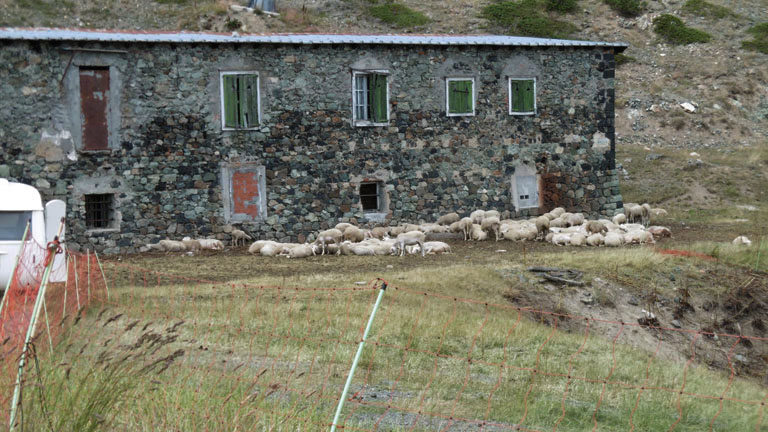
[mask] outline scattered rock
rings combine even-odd
[[[660,154],[654,153],[650,153],[646,156],[645,160],[648,161],[652,161],[661,159],[665,157],[665,156]]]
[[[629,304],[634,306],[638,306],[639,304],[639,300],[634,295],[629,298],[628,303]]]
[[[587,292],[586,292],[582,298],[580,300],[583,304],[588,305],[592,305],[594,302],[594,298],[593,298],[591,293]]]
[[[677,320],[672,320],[671,323],[672,326],[676,328],[680,328],[682,327],[681,323]]]
[[[688,102],[683,102],[685,103],[681,103],[680,105],[686,112],[693,113],[696,111],[696,107],[694,103]]]
[[[685,169],[690,170],[696,169],[702,167],[704,162],[700,159],[688,159],[687,161],[687,165]]]
[[[745,356],[738,354],[734,356],[734,357],[737,362],[745,364],[748,363],[748,359]]]

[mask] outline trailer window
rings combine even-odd
[[[22,241],[27,222],[31,221],[32,213],[31,211],[0,211],[0,241]]]

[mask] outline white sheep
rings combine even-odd
[[[259,253],[263,256],[267,256],[271,257],[276,256],[282,251],[282,247],[278,244],[273,242],[269,243],[263,245],[260,249]]]
[[[620,213],[613,216],[612,221],[614,224],[619,225],[623,224],[627,222],[627,217],[624,213]]]
[[[600,246],[604,244],[604,237],[601,233],[597,233],[590,235],[586,240],[586,244],[589,246]]]
[[[263,246],[267,244],[277,244],[277,242],[270,240],[258,240],[251,244],[248,250],[249,255],[250,254],[260,254],[260,251]]]
[[[535,223],[537,230],[537,237],[545,238],[549,230],[551,220],[545,214],[544,216],[540,216],[535,219]]]
[[[375,227],[369,231],[366,232],[367,239],[368,238],[383,239],[388,236],[389,231],[388,228],[382,227]]]
[[[554,233],[556,234],[553,234],[551,242],[556,245],[560,246],[564,246],[570,244],[570,239],[572,234]]]
[[[224,250],[225,248],[224,243],[217,239],[197,239],[203,249],[216,250]]]
[[[484,210],[474,210],[470,215],[471,220],[472,218],[472,223],[476,224],[480,224],[481,223],[483,218],[484,218],[485,212]]]
[[[590,220],[585,223],[585,227],[588,234],[602,233],[601,234],[608,232],[608,228],[600,221]]]
[[[423,244],[425,239],[425,234],[419,231],[410,231],[405,233],[398,235],[394,244],[391,249],[391,253],[394,255],[404,256],[405,252],[405,246],[412,245],[417,245],[421,248],[422,256],[426,255]]]
[[[454,212],[453,213],[449,213],[441,216],[437,219],[437,224],[442,225],[449,225],[456,222],[460,220],[460,218],[458,214]]]
[[[343,232],[343,239],[356,243],[364,240],[365,236],[362,230],[355,226],[349,225]]]
[[[446,243],[438,241],[424,242],[425,254],[436,254],[451,253],[451,247]]]
[[[580,232],[575,232],[577,233],[572,233],[570,236],[570,245],[575,246],[583,246],[586,244],[587,236],[584,234]]]
[[[347,228],[353,226],[352,224],[344,222],[340,223],[338,223],[334,228],[342,232],[343,233],[345,232]]]
[[[465,217],[459,221],[461,231],[464,235],[464,240],[467,241],[471,239],[471,232],[473,224],[472,219],[468,217]]]
[[[189,237],[183,237],[182,242],[185,246],[187,251],[195,252],[199,251],[203,248],[198,240],[194,240]]]
[[[654,236],[654,238],[672,237],[672,234],[670,229],[662,226],[651,226],[646,230],[649,232]]]
[[[608,232],[605,236],[604,241],[604,245],[610,247],[620,247],[623,243],[623,235],[616,232]]]
[[[649,204],[645,203],[641,205],[641,207],[642,217],[641,222],[644,226],[648,226],[650,223],[651,219],[651,215],[652,209]]]
[[[484,241],[487,239],[488,235],[482,228],[483,227],[479,224],[474,224],[472,225],[471,234],[471,239],[475,241]]]
[[[549,212],[555,215],[555,217],[559,217],[563,215],[565,213],[565,209],[562,207],[558,207],[554,209]]]
[[[158,243],[160,250],[167,252],[183,252],[187,250],[186,246],[183,242],[179,241],[164,239],[166,240],[162,240]]]
[[[315,240],[315,244],[321,244],[321,255],[325,255],[328,251],[327,244],[334,243],[337,247],[341,243],[343,234],[340,230],[334,228],[319,232],[317,239]],[[336,254],[340,254],[340,250],[337,249]]]
[[[405,228],[402,226],[394,226],[396,227],[391,227],[389,230],[389,236],[392,237],[396,237],[401,234],[405,232]]]
[[[752,241],[747,238],[748,237],[742,235],[735,238],[732,242],[733,245],[740,246],[747,246],[747,247],[751,246],[752,242]]]
[[[643,207],[635,203],[625,203],[624,206],[624,211],[628,222],[634,223],[639,220],[642,224],[644,217],[644,211]]]
[[[493,232],[495,236],[495,241],[499,241],[500,235],[500,222],[498,216],[493,216],[489,217],[485,217],[481,225],[481,229],[487,233]],[[487,216],[489,212],[486,212],[486,216]]]
[[[242,241],[243,246],[245,245],[245,241],[248,240],[253,240],[251,239],[253,238],[243,231],[241,230],[235,229],[229,234],[231,235],[232,243],[234,246],[238,246],[238,244]]]
[[[288,258],[304,258],[316,255],[316,245],[306,244],[301,244],[290,249],[288,254]]]
[[[578,226],[583,224],[585,219],[583,214],[581,213],[576,213],[572,214],[569,214],[566,220],[566,223],[570,226]]]
[[[487,212],[486,210],[483,216],[484,219],[487,218],[495,217],[499,219],[501,218],[500,212],[496,210],[488,210]]]

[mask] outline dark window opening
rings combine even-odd
[[[360,198],[363,211],[377,211],[381,210],[380,185],[378,182],[370,182],[368,183],[361,183],[360,188]]]
[[[86,227],[89,229],[103,229],[111,227],[113,216],[113,194],[92,194],[90,195],[85,195],[85,205]]]

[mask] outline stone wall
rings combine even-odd
[[[316,231],[346,220],[373,224],[361,210],[358,189],[360,181],[377,180],[385,186],[388,205],[384,224],[434,219],[443,212],[467,213],[476,208],[505,210],[522,217],[560,205],[571,211],[611,215],[622,206],[614,158],[614,62],[612,49],[353,45],[327,46],[178,44],[87,44],[44,42],[4,42],[0,52],[0,146],[0,176],[35,185],[46,199],[61,198],[67,202],[69,240],[71,247],[90,247],[107,253],[134,252],[143,244],[167,237],[226,235],[222,174],[224,165],[254,162],[264,166],[266,180],[265,219],[237,223],[259,238],[303,240]],[[109,118],[121,126],[110,131],[110,152],[79,152],[79,111],[73,101],[77,85],[71,78],[81,65],[108,66],[117,96]],[[221,131],[219,71],[256,70],[260,79],[261,127],[252,131]],[[391,113],[388,127],[354,127],[351,123],[351,68],[388,69]],[[476,111],[475,117],[448,117],[445,113],[445,77],[475,77]],[[509,185],[516,168],[523,164],[534,167],[540,176],[541,209],[515,210]],[[89,193],[114,193],[119,229],[86,231],[83,196]],[[507,78],[536,77],[537,115],[509,116]]]

